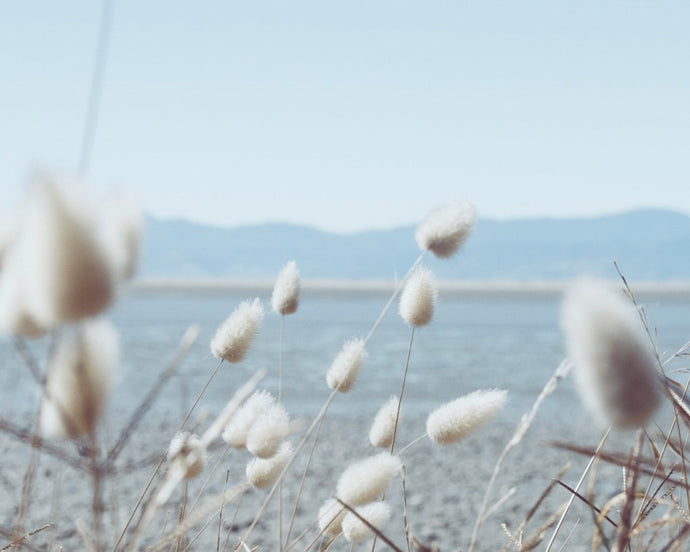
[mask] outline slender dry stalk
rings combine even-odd
[[[210,515],[214,518],[221,504],[227,504],[244,493],[248,487],[247,482],[242,482],[220,494],[210,498],[195,512],[189,516],[173,530],[168,533],[156,543],[147,548],[148,552],[157,552],[167,547],[180,536],[184,535],[192,528],[208,518]]]
[[[381,540],[390,548],[396,552],[403,552],[400,548],[395,545],[391,540],[376,527],[372,524],[351,506],[343,501],[336,497],[336,500],[349,512],[361,522],[365,525]]]
[[[54,527],[54,523],[48,523],[38,528],[26,533],[19,537],[15,539],[6,545],[0,548],[0,552],[8,550],[15,547],[21,548],[22,546],[26,546],[26,541],[35,535],[47,529]]]
[[[498,474],[507,455],[513,448],[519,444],[534,420],[539,408],[543,402],[556,388],[559,382],[567,375],[570,368],[570,363],[565,359],[559,366],[544,387],[528,412],[523,415],[513,435],[501,453],[495,465],[484,495],[475,523],[470,541],[468,551],[472,552],[476,543],[479,530],[484,521],[489,497]]]
[[[583,483],[586,476],[599,454],[612,428],[609,427],[601,439],[595,452],[591,457],[580,478],[574,490],[577,492]],[[547,545],[545,552],[549,552],[553,546],[557,535],[564,522],[568,512],[575,499],[575,494],[572,494],[565,509],[560,517],[555,529]]]
[[[116,442],[108,452],[106,456],[106,463],[109,468],[113,465],[140,423],[145,419],[146,414],[159,396],[165,386],[174,375],[198,337],[200,329],[196,324],[188,327],[177,346],[175,353],[168,364],[160,374],[146,395],[131,415],[122,430]]]
[[[410,361],[415,332],[415,328],[414,325],[411,329],[411,333],[407,352],[403,377],[397,406],[390,451],[392,455],[395,450],[395,446],[398,427],[400,417],[401,407],[403,399]]]
[[[291,515],[288,530],[285,539],[285,546],[289,548],[289,540],[294,526],[294,522],[296,517],[298,508],[300,503],[307,475],[309,471],[314,455],[315,450],[323,424],[324,419],[322,418],[316,430],[310,452],[300,482]]]

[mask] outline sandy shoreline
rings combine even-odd
[[[465,441],[446,447],[435,445],[425,439],[402,454],[404,464],[408,523],[413,534],[427,546],[435,545],[443,552],[466,550],[476,516],[495,462],[515,428],[505,424],[490,424]],[[499,475],[490,504],[507,494],[514,493],[498,511],[487,520],[481,532],[476,551],[499,551],[508,541],[500,523],[513,530],[567,460],[572,460],[573,467],[564,479],[572,484],[586,460],[545,445],[544,439],[563,437],[560,433],[547,435],[548,424],[529,432],[523,443],[509,455]],[[78,527],[89,527],[91,512],[91,486],[87,476],[71,468],[62,467],[53,459],[43,453],[38,462],[27,530],[53,522],[55,527],[31,539],[39,549],[53,540],[55,550],[83,550]],[[366,441],[370,420],[328,416],[323,428],[297,513],[293,537],[306,530],[307,538],[293,549],[303,551],[317,532],[312,527],[320,506],[333,492],[340,473],[352,462],[378,452]],[[249,453],[218,446],[209,455],[206,472],[187,487],[186,517],[202,507],[205,501],[223,492],[227,472],[230,487],[242,479]],[[152,471],[150,466],[119,473],[106,483],[108,497],[102,537],[111,547]],[[268,491],[251,490],[241,501],[226,504],[221,531],[222,540],[228,539],[230,550],[250,524]],[[19,499],[28,450],[22,444],[12,443],[5,450],[2,526],[10,526],[14,513],[7,500]],[[170,421],[152,420],[136,434],[121,464],[163,451],[175,427]],[[142,542],[148,546],[157,542],[174,527],[183,499],[182,484],[160,510]],[[403,536],[403,510],[401,480],[396,479],[386,495],[393,514],[383,530],[402,549],[406,549]],[[261,550],[276,550],[278,509],[275,497],[249,540]],[[218,510],[188,533],[190,538],[199,535],[189,550],[216,550]],[[306,457],[301,455],[288,475],[283,491],[285,532]],[[568,497],[564,489],[556,488],[527,528],[529,535]],[[585,445],[593,445],[598,435],[587,426],[569,427],[568,440]],[[579,552],[588,549],[587,530],[581,526],[581,536],[571,539],[568,551]],[[418,436],[417,422],[401,426],[400,444],[404,445]],[[569,524],[569,528],[588,514],[580,507]],[[331,550],[349,550],[349,544],[342,541]],[[370,544],[360,544],[355,550],[370,550]],[[202,498],[195,502],[202,486]]]
[[[537,296],[556,297],[561,295],[568,285],[568,281],[438,281],[439,289],[443,294],[499,297],[522,296]],[[270,292],[275,284],[273,280],[201,278],[197,279],[153,278],[137,279],[129,288],[133,291],[173,291],[177,290],[202,291],[241,291]],[[335,294],[342,293],[390,293],[397,287],[397,282],[389,280],[354,280],[308,279],[301,282],[302,289],[308,293],[330,292]],[[678,282],[635,282],[632,288],[635,294],[684,299],[690,299],[690,282],[680,281]],[[611,281],[612,286],[621,287],[621,282]]]

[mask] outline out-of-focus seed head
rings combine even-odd
[[[429,324],[432,318],[438,294],[438,289],[431,271],[423,267],[418,267],[405,284],[400,297],[399,310],[401,317],[409,324],[414,327],[421,327]]]
[[[246,471],[246,476],[249,483],[254,487],[260,489],[267,488],[275,482],[292,457],[293,451],[292,445],[287,441],[282,443],[277,453],[272,457],[264,459],[262,458],[254,458],[247,464]]]
[[[98,421],[104,409],[112,373],[118,359],[118,351],[119,347],[117,334],[110,324],[103,320],[93,320],[75,328],[69,328],[61,334],[58,344],[50,360],[45,391],[40,412],[39,424],[43,434],[64,438],[71,438],[94,433]]]
[[[415,237],[420,249],[430,251],[438,258],[447,258],[455,254],[470,234],[476,222],[476,211],[473,205],[466,201],[462,200],[444,205],[431,212],[425,220],[418,226]]]
[[[144,224],[144,218],[140,209],[133,197],[125,194],[120,194],[111,198],[107,205],[104,213],[103,238],[114,267],[115,272],[119,280],[130,280],[136,271]]]
[[[300,282],[299,272],[295,261],[289,261],[279,274],[273,290],[271,301],[272,308],[277,314],[284,315],[293,314],[297,310],[299,302]]]
[[[183,431],[177,433],[172,440],[168,448],[167,457],[170,471],[181,479],[192,479],[198,476],[203,470],[206,463],[206,450],[199,438],[195,435]]]
[[[115,294],[115,281],[110,260],[99,236],[99,230],[95,218],[96,207],[87,202],[88,197],[78,191],[75,184],[61,186],[49,179],[41,179],[34,182],[20,233],[7,255],[16,255],[16,261],[23,279],[22,286],[27,303],[26,310],[40,326],[49,327],[97,315],[109,305]]]
[[[318,515],[318,522],[320,530],[332,536],[336,536],[342,533],[342,521],[348,511],[336,500],[331,498],[324,503],[319,510]]]
[[[281,404],[274,403],[267,406],[265,410],[259,413],[255,421],[250,428],[247,434],[246,445],[248,451],[260,458],[268,458],[276,454],[283,438],[285,438],[290,432],[290,422],[289,415]]]
[[[391,396],[387,402],[380,408],[375,417],[369,432],[369,440],[373,446],[381,448],[387,448],[391,446],[395,430],[396,421],[399,405],[399,398],[395,396]]]
[[[230,445],[237,448],[245,448],[249,431],[256,419],[274,403],[275,397],[267,391],[260,390],[253,393],[237,411],[223,431],[222,436],[223,440]]]
[[[662,396],[662,387],[655,360],[638,314],[633,306],[624,299],[622,292],[615,292],[603,282],[595,280],[581,280],[574,283],[567,291],[562,308],[561,324],[566,338],[568,353],[574,364],[574,373],[577,385],[584,402],[602,422],[620,429],[632,429],[645,425],[660,403]]]
[[[348,511],[342,522],[342,528],[343,534],[347,541],[352,542],[359,542],[373,536],[372,528],[353,513]],[[356,508],[355,511],[372,526],[380,531],[384,523],[390,518],[390,507],[384,501],[375,502]]]

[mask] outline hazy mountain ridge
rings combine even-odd
[[[614,259],[628,278],[640,281],[690,280],[690,216],[667,210],[639,210],[621,214],[591,218],[555,219],[525,219],[505,221],[482,219],[459,255],[444,263],[428,256],[425,262],[442,280],[561,280],[584,274],[615,277]],[[389,279],[404,274],[419,252],[414,239],[415,226],[345,235],[329,233],[303,226],[279,223],[223,228],[202,225],[179,219],[159,220],[148,217],[140,277],[189,278],[272,279],[287,260],[296,259],[303,278],[368,279]]]

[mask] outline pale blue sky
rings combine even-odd
[[[475,202],[482,216],[499,217],[594,215],[644,206],[671,207],[690,214],[690,3],[682,1],[421,1],[391,0],[243,1],[115,0],[112,35],[89,180],[95,188],[121,187],[134,190],[148,211],[162,217],[179,216],[225,226],[281,220],[344,232],[416,222],[441,200],[463,197]],[[77,165],[102,5],[91,0],[30,1],[0,3],[0,209],[17,204],[26,174],[34,167],[72,171]]]

